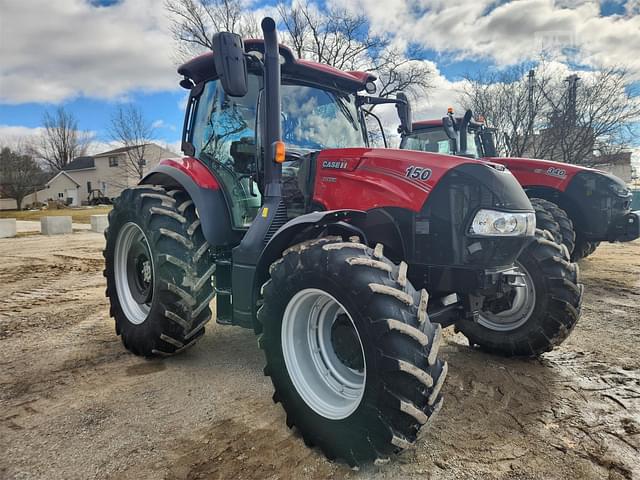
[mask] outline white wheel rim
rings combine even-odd
[[[353,413],[361,403],[364,394],[366,379],[366,364],[362,342],[354,322],[347,310],[333,296],[322,290],[311,288],[299,291],[290,300],[285,310],[282,323],[281,336],[282,349],[286,367],[292,382],[298,393],[309,407],[323,417],[333,420],[344,419]],[[358,341],[363,369],[351,368],[338,358],[332,339],[332,330],[337,319],[344,321],[344,314],[348,319]]]
[[[521,279],[521,286],[516,287],[515,294],[510,308],[500,312],[496,313],[488,311],[481,311],[478,319],[478,323],[492,330],[505,332],[517,329],[526,323],[531,316],[535,308],[536,298],[536,293],[532,277],[523,265],[516,261],[517,272],[525,275]]]
[[[123,225],[118,234],[116,241],[114,257],[114,274],[116,289],[120,305],[126,317],[132,324],[139,325],[143,323],[148,317],[151,307],[151,301],[145,302],[137,301],[132,294],[132,288],[138,288],[131,283],[130,260],[130,254],[134,246],[142,241],[149,255],[148,263],[144,264],[140,272],[151,284],[150,288],[153,290],[153,273],[154,271],[153,260],[149,243],[142,229],[136,223],[130,222]]]

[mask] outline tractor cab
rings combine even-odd
[[[244,47],[247,69],[246,94],[232,97],[223,87],[222,82],[216,72],[213,52],[198,57],[180,67],[178,71],[185,77],[181,85],[191,90],[186,114],[182,145],[184,152],[202,161],[221,182],[231,210],[231,220],[234,229],[248,229],[258,212],[265,192],[264,171],[266,149],[261,126],[265,124],[265,89],[263,73],[264,40],[245,40]],[[368,72],[345,72],[323,64],[296,58],[288,47],[279,44],[279,60],[281,68],[280,103],[280,120],[282,141],[285,147],[285,157],[280,166],[282,174],[282,187],[287,219],[291,219],[305,212],[305,197],[308,204],[310,191],[308,183],[310,158],[319,152],[331,149],[364,148],[369,146],[362,105],[376,103],[407,104],[406,97],[400,95],[398,100],[361,96],[360,91],[374,92],[376,77]],[[405,114],[400,116],[403,124],[410,123]]]
[[[403,132],[400,148],[405,149],[463,156],[478,159],[496,156],[496,151],[494,135],[495,131],[485,125],[483,118],[473,119],[472,111],[468,110],[462,118],[454,116],[453,108],[449,108],[446,116],[441,119],[414,122],[410,133]]]

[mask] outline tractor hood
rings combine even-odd
[[[537,159],[514,157],[489,157],[484,159],[489,162],[502,164],[507,167],[520,182],[524,187],[537,186],[542,186],[554,188],[564,192],[577,174],[599,177],[604,181],[609,180],[607,183],[614,184],[623,189],[626,188],[624,182],[616,176],[604,171],[592,168],[559,162]]]
[[[316,195],[326,209],[334,209],[348,201],[351,208],[365,210],[381,207],[397,207],[419,212],[430,194],[444,177],[452,172],[475,178],[478,183],[482,183],[499,198],[502,209],[527,210],[532,208],[523,190],[510,172],[500,164],[443,154],[396,149],[362,148],[347,148],[345,149],[330,149],[319,152],[316,157],[317,173],[315,180],[315,189]]]

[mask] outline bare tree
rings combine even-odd
[[[242,3],[237,0],[165,0],[165,6],[172,20],[172,33],[178,44],[178,53],[182,60],[211,49],[212,45],[211,40],[213,34],[219,31],[227,31],[237,33],[245,38],[258,37],[260,32],[257,20],[252,13],[243,10]]]
[[[37,159],[42,160],[53,172],[61,170],[75,158],[85,154],[91,142],[91,138],[89,134],[79,131],[76,118],[62,107],[58,107],[53,113],[46,110],[43,116],[43,133],[31,145],[31,154]]]
[[[353,13],[335,5],[325,4],[321,10],[307,2],[288,5],[280,3],[277,7],[284,33],[284,43],[290,46],[298,57],[324,63],[342,70],[366,70],[378,75],[382,95],[388,96],[404,90],[416,97],[426,95],[430,87],[433,73],[426,63],[418,61],[418,57],[389,47],[389,38],[371,33],[366,15]],[[166,0],[166,7],[173,20],[173,34],[179,45],[179,53],[182,58],[211,49],[211,35],[218,31],[232,31],[244,37],[260,37],[258,23],[253,15],[245,10],[240,0]]]
[[[433,72],[430,66],[426,63],[417,59],[418,55],[404,55],[396,49],[388,49],[372,59],[374,65],[372,69],[378,78],[380,88],[378,94],[383,97],[393,96],[399,92],[404,92],[415,98],[425,95],[433,86]]]
[[[367,16],[360,14],[355,14],[340,7],[325,4],[322,12],[308,2],[291,5],[278,4],[278,11],[286,31],[287,43],[291,45],[298,57],[312,60],[330,65],[342,70],[369,70],[379,78],[379,96],[390,96],[400,91],[404,91],[415,97],[426,95],[432,84],[433,71],[427,64],[419,60],[419,51],[412,49],[406,52],[390,47],[388,37],[372,34],[369,28]]]
[[[45,174],[38,163],[31,155],[11,149],[7,147],[3,147],[0,151],[0,192],[5,196],[16,200],[18,210],[22,210],[22,204],[25,197],[41,188],[45,182]]]
[[[532,65],[519,65],[497,72],[488,73],[480,72],[473,76],[467,76],[467,82],[461,93],[460,102],[465,109],[469,108],[473,110],[475,114],[483,116],[488,126],[496,129],[496,146],[499,152],[508,156],[524,156],[538,153],[534,139],[534,132],[544,116],[545,100],[540,88],[533,88],[527,72],[532,70]],[[535,76],[538,87],[546,87],[549,80],[545,72],[538,72]]]
[[[590,165],[600,161],[599,155],[609,155],[618,153],[629,146],[634,136],[634,127],[640,116],[640,104],[638,95],[627,72],[622,69],[599,69],[585,73],[578,84],[562,73],[553,69],[543,61],[536,66],[535,74],[531,77],[526,74],[528,66],[517,66],[492,74],[480,74],[467,78],[467,84],[461,93],[461,102],[465,108],[472,108],[476,114],[484,116],[487,125],[496,129],[497,148],[504,155],[542,158],[570,163]]]
[[[581,78],[575,75],[564,78],[556,78],[540,89],[547,103],[547,119],[548,127],[539,132],[539,149],[544,157],[569,163],[591,165],[598,163],[604,157],[618,154],[630,146],[637,134],[634,130],[640,118],[640,100],[638,89],[629,77],[628,73],[625,69],[609,68],[583,74]]]
[[[154,138],[154,129],[150,122],[145,118],[141,110],[132,104],[124,107],[119,107],[113,115],[111,121],[109,128],[109,133],[112,140],[116,143],[125,148],[125,162],[118,165],[122,172],[124,177],[128,178],[132,177],[138,179],[143,177],[146,164],[146,158],[145,156],[147,148]]]

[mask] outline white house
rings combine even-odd
[[[119,196],[123,189],[138,183],[139,175],[132,166],[132,162],[137,164],[141,159],[143,175],[156,166],[160,160],[177,156],[176,154],[154,143],[139,146],[118,148],[91,156],[78,157],[71,162],[48,182],[44,189],[26,196],[22,203],[23,208],[35,203],[45,203],[50,200],[59,200],[72,206],[79,206],[88,201],[89,195],[92,190],[99,190],[103,197],[114,198]],[[0,210],[17,209],[16,200],[9,198],[2,198],[0,202]]]
[[[126,147],[119,148],[91,156],[79,157],[70,162],[63,170],[78,183],[78,197],[81,203],[87,201],[91,190],[99,190],[103,196],[111,198],[119,196],[123,189],[138,183],[140,178],[132,164],[142,161],[142,170],[144,175],[157,165],[160,160],[177,156],[176,154],[156,144],[150,143],[142,146]]]

